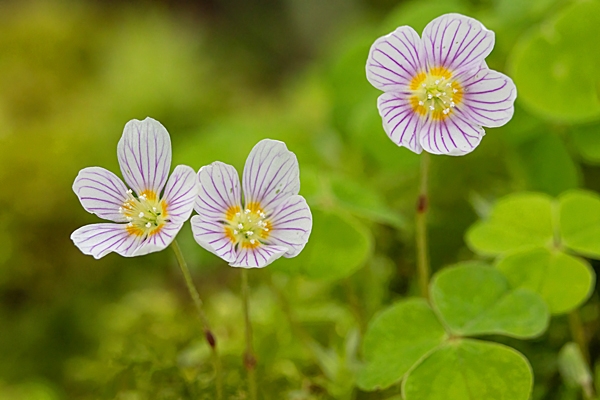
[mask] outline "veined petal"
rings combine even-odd
[[[144,255],[162,250],[169,246],[183,225],[185,220],[178,223],[167,223],[156,233],[145,238],[133,255],[138,256]]]
[[[233,262],[237,256],[234,244],[230,238],[226,234],[225,226],[220,221],[207,221],[198,215],[194,215],[191,220],[192,229],[194,238],[199,245],[205,249],[218,256],[229,263]]]
[[[287,247],[287,252],[283,255],[286,257],[293,257],[300,253],[308,241],[312,227],[312,215],[309,207],[303,197],[299,195],[295,195],[286,199],[274,212],[270,220],[271,226],[268,239],[269,244]]]
[[[408,97],[404,94],[388,93],[384,93],[378,99],[378,109],[383,121],[383,128],[390,139],[399,146],[403,146],[418,154],[422,153],[422,148],[419,141],[419,132],[425,119],[415,110]]]
[[[222,221],[226,219],[227,213],[241,207],[240,182],[238,173],[233,166],[220,162],[215,162],[207,166],[202,167],[198,173],[197,177],[199,185],[194,207],[197,213],[206,221]]]
[[[425,69],[426,65],[423,43],[415,30],[409,26],[401,26],[391,33],[376,40],[370,50],[366,67],[367,78],[371,84],[377,88],[386,92],[404,90],[408,87],[412,79]]]
[[[242,185],[244,193],[244,199],[246,207],[252,203],[258,203],[267,214],[272,211],[287,197],[298,194],[300,186],[298,161],[295,154],[288,150],[285,143],[276,140],[264,139],[254,147],[249,155],[244,168]]]
[[[288,250],[286,247],[273,245],[260,245],[253,248],[242,248],[238,249],[237,258],[229,264],[234,267],[251,268],[262,268],[268,265],[285,254]]]
[[[149,117],[141,121],[133,119],[125,125],[123,135],[118,144],[118,159],[125,182],[139,195],[144,193],[151,192],[158,197],[167,180],[171,164],[171,143],[169,135],[164,126],[157,121]]]
[[[423,32],[423,42],[429,68],[443,67],[450,71],[455,76],[470,69],[479,68],[485,58],[492,51],[495,40],[494,32],[486,29],[478,20],[458,14],[445,14],[431,21],[425,28]]]
[[[110,171],[100,167],[89,167],[81,170],[75,180],[73,185],[73,189],[85,210],[102,218],[116,222],[126,222],[125,216],[118,210],[128,198],[127,193],[127,188],[120,178]]]
[[[421,144],[424,150],[432,154],[463,155],[469,153],[474,150],[480,142],[485,133],[482,127],[474,124],[466,120],[458,113],[453,113],[445,119],[436,119],[429,117],[422,128],[421,137]]]
[[[517,91],[516,87],[511,79],[502,73],[492,70],[482,68],[479,72],[464,83],[464,91],[463,104],[458,107],[466,118],[480,125],[488,127],[496,127],[504,125],[512,118],[514,111],[514,102],[517,95]]]
[[[194,206],[194,202],[197,196],[198,190],[195,171],[190,166],[180,165],[175,168],[167,183],[162,200],[167,204],[167,216],[172,223],[177,224],[181,224],[189,219]]]
[[[83,226],[72,233],[71,238],[76,246],[85,254],[90,255],[97,259],[102,257],[111,252],[115,252],[128,258],[133,256],[140,245],[143,238],[137,235],[133,235],[128,232],[126,224],[100,223]]]

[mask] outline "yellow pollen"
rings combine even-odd
[[[462,102],[463,96],[463,90],[461,86],[457,81],[452,79],[452,73],[444,67],[438,66],[430,69],[427,73],[423,72],[419,72],[409,83],[409,89],[413,92],[409,100],[414,112],[422,116],[430,114],[432,119],[437,120],[442,120],[449,117],[454,111],[454,108]]]

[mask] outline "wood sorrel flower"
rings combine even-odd
[[[117,223],[102,223],[83,226],[72,233],[71,238],[77,247],[85,254],[100,258],[112,251],[126,257],[142,255],[162,250],[169,245],[192,212],[194,200],[198,190],[195,179],[195,172],[192,168],[182,165],[177,166],[167,181],[171,163],[171,144],[168,132],[158,121],[147,117],[144,121],[132,120],[127,123],[117,148],[118,159],[123,176],[130,189],[112,172],[100,167],[88,167],[80,171],[73,185],[73,189],[79,198],[84,208],[89,212]]]
[[[232,266],[250,268],[262,268],[280,257],[294,257],[303,249],[308,240],[312,227],[312,215],[304,198],[298,194],[300,186],[298,162],[294,153],[290,152],[283,142],[266,139],[261,141],[252,149],[244,167],[242,184],[244,199],[242,204],[239,176],[234,167],[220,162],[215,162],[208,166],[202,167],[198,173],[199,191],[194,207],[198,214],[191,219],[193,233],[196,241],[204,248],[222,258]]]
[[[490,53],[494,44],[494,33],[488,30],[477,20],[458,14],[446,14],[435,19],[426,26],[421,39],[414,29],[408,26],[401,26],[392,33],[376,40],[371,48],[366,66],[367,78],[372,85],[385,92],[378,98],[378,108],[383,120],[384,130],[397,145],[406,147],[416,153],[421,153],[423,149],[434,154],[463,155],[472,151],[480,142],[485,133],[483,127],[498,127],[511,120],[514,110],[513,104],[517,94],[515,85],[510,78],[501,73],[488,69],[484,60]]]

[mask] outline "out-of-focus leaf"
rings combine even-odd
[[[386,309],[374,318],[370,323],[363,342],[363,352],[366,364],[359,373],[358,380],[359,387],[365,390],[373,390],[387,387],[400,380],[405,373],[420,359],[433,349],[441,344],[446,336],[445,330],[425,300],[419,299],[409,299],[397,303]]]
[[[469,335],[500,334],[520,338],[528,338],[538,336],[546,330],[549,319],[547,308],[541,297],[530,290],[521,288],[513,289],[501,272],[489,266],[476,263],[466,263],[440,271],[434,277],[431,284],[431,300],[433,306],[452,333],[460,336]]]
[[[555,20],[546,22],[521,40],[512,57],[513,78],[519,90],[519,98],[531,110],[549,119],[570,122],[593,120],[600,117],[600,100],[598,96],[598,85],[600,81],[597,68],[600,58],[594,42],[588,38],[600,36],[600,4],[595,0],[575,3],[559,14]]]
[[[595,124],[593,125],[588,125],[576,127],[571,130],[571,133],[575,146],[584,160],[589,163],[596,164],[600,164],[600,125]]]
[[[509,254],[498,262],[497,267],[505,275],[512,286],[527,288],[537,293],[543,298],[552,314],[560,314],[568,312],[578,307],[590,296],[595,280],[595,275],[589,264],[581,259],[564,253],[560,251],[551,251],[546,248],[536,248]]]
[[[365,263],[371,253],[372,239],[369,229],[352,217],[336,211],[327,211],[312,207],[313,225],[310,239],[303,251],[296,257],[289,259],[280,259],[274,264],[274,268],[287,272],[300,271],[310,278],[315,279],[331,280],[340,279],[352,274]]]
[[[584,358],[578,345],[572,341],[564,345],[560,351],[558,357],[558,367],[564,381],[568,384],[574,386],[579,386],[587,394],[587,398],[592,398],[592,379],[591,372]]]
[[[431,354],[422,362],[406,377],[402,387],[403,396],[405,400],[447,400],[451,399],[470,400],[528,400],[532,389],[533,377],[531,368],[526,358],[514,349],[499,344],[468,339],[461,339],[449,342]]]
[[[600,196],[594,192],[578,190],[568,192],[560,196],[559,200],[560,208],[560,232],[564,245],[586,256],[594,258],[600,258]]]
[[[579,185],[580,172],[578,166],[574,161],[570,155],[562,140],[556,135],[546,132],[521,145],[518,150],[528,183],[528,188],[532,190],[545,192],[553,196],[555,196],[566,190],[575,188]]]
[[[480,221],[471,226],[466,235],[466,240],[468,244],[475,252],[487,255],[497,255],[509,251],[531,246],[544,246],[552,243],[553,238],[552,211],[552,199],[547,195],[536,193],[519,193],[504,197],[498,201],[489,217],[485,220]]]
[[[332,193],[336,196],[338,205],[344,208],[348,211],[356,215],[373,221],[390,225],[399,229],[406,229],[406,221],[397,213],[387,207],[378,192],[363,185],[361,185],[349,179],[345,179],[341,177],[333,177],[330,181]]]

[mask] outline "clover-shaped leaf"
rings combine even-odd
[[[365,390],[374,390],[380,388],[385,388],[400,380],[405,373],[420,359],[442,343],[446,336],[445,330],[432,310],[424,299],[409,299],[397,303],[379,314],[370,322],[363,344],[363,351],[366,364],[359,374],[358,379],[358,386]]]
[[[528,400],[531,392],[533,381],[532,370],[526,358],[515,350],[503,345],[470,339],[460,339],[450,341],[437,349],[413,369],[406,378],[403,384],[403,394],[405,400],[446,400],[450,399],[471,400]]]
[[[497,268],[505,275],[512,286],[526,288],[536,292],[543,298],[552,314],[560,314],[571,311],[579,306],[590,296],[595,280],[595,275],[589,264],[583,260],[560,251],[551,251],[545,248],[535,248],[509,254],[497,262]]]
[[[560,214],[560,232],[564,245],[577,252],[583,255],[595,258],[600,258],[600,196],[594,193],[587,191],[576,190],[567,192],[560,196],[559,200]]]
[[[490,334],[500,334],[520,338],[527,338],[534,337],[542,333],[547,328],[549,317],[546,305],[540,296],[528,289],[511,287],[508,281],[501,272],[491,267],[475,263],[470,263],[446,269],[436,274],[431,284],[431,295],[432,305],[452,334],[460,336]]]
[[[479,253],[489,255],[497,255],[509,251],[531,246],[544,246],[553,242],[552,198],[546,195],[537,193],[520,193],[514,195],[510,195],[499,200],[492,211],[488,219],[477,222],[468,230],[466,239],[470,247]]]

